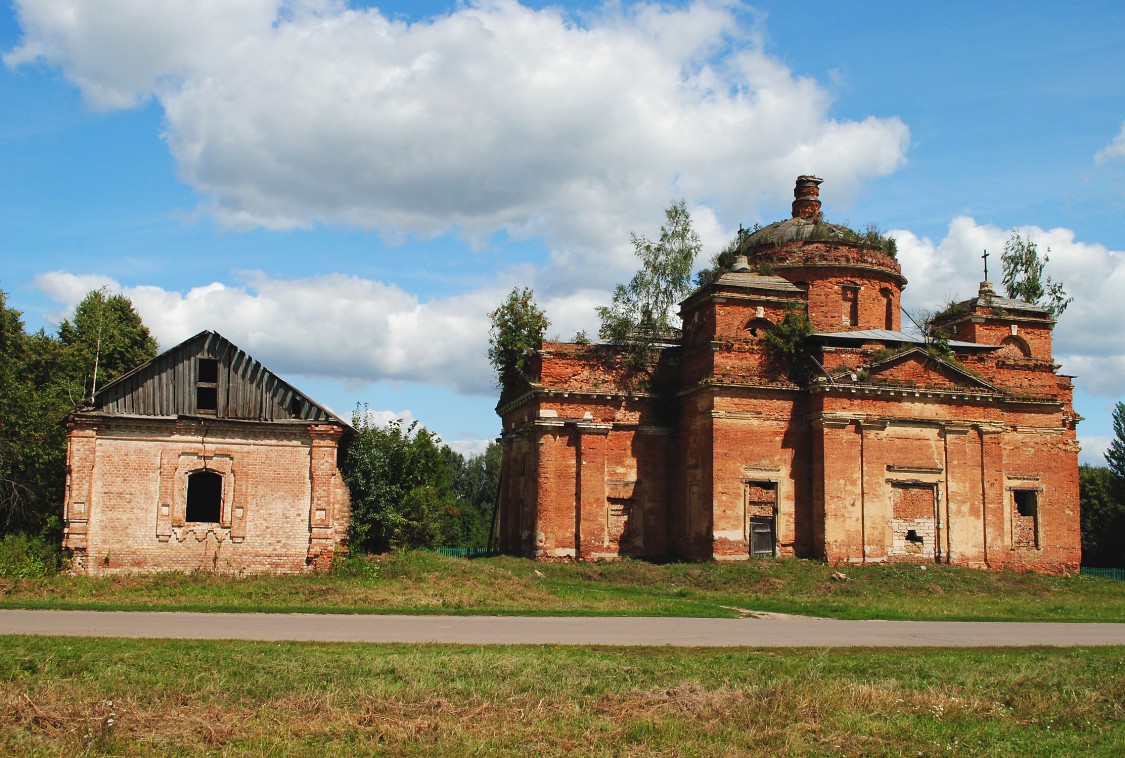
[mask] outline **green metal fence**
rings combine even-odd
[[[435,547],[430,550],[449,557],[466,558],[485,557],[499,555],[498,551],[493,549],[477,547]]]
[[[1080,574],[1096,576],[1121,580],[1125,580],[1125,568],[1103,568],[1080,566]]]

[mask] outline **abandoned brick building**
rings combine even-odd
[[[71,551],[73,569],[93,575],[123,571],[193,570],[297,572],[325,565],[345,547],[350,511],[348,491],[337,468],[338,443],[351,426],[286,383],[219,334],[204,331],[101,389],[90,404],[70,415],[63,546]]]
[[[1026,567],[1059,571],[1080,564],[1077,452],[1071,378],[1057,373],[1051,346],[1053,319],[1045,308],[997,296],[987,280],[975,297],[952,305],[935,319],[949,337],[947,347],[901,331],[900,297],[906,283],[892,245],[878,234],[861,234],[821,221],[818,177],[798,178],[792,217],[749,233],[714,279],[681,303],[682,335],[654,350],[646,372],[630,371],[610,346],[547,342],[536,353],[524,381],[506,388],[496,409],[503,421],[503,465],[498,536],[503,550],[541,558],[679,555],[691,559],[739,560],[754,556],[798,555],[838,562],[935,561],[982,567]],[[799,377],[766,337],[796,311],[806,314],[814,332],[798,344],[807,372]]]

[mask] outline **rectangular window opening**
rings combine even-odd
[[[197,386],[196,393],[196,405],[197,411],[208,411],[215,412],[217,409],[217,387]]]
[[[1013,493],[1017,508],[1018,515],[1022,517],[1037,517],[1038,513],[1037,500],[1038,493],[1034,490],[1014,490]]]
[[[218,389],[218,378],[219,372],[217,359],[199,358],[197,362],[196,393],[196,412],[211,414],[217,413]]]
[[[1012,489],[1015,510],[1013,521],[1013,538],[1015,546],[1019,547],[1039,549],[1040,545],[1038,509],[1038,500],[1039,492],[1035,489]]]
[[[221,515],[223,477],[219,473],[205,470],[191,473],[187,479],[186,514],[186,521],[190,523],[219,523]]]
[[[204,383],[217,383],[218,379],[218,361],[215,359],[201,358],[198,361],[198,367],[197,382]]]

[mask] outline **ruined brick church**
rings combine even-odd
[[[1080,561],[1078,466],[1071,377],[1058,374],[1051,346],[1053,320],[1047,308],[998,296],[987,280],[975,296],[951,305],[933,321],[949,338],[936,343],[901,330],[900,299],[906,283],[892,244],[821,220],[820,178],[798,177],[792,217],[742,236],[734,255],[714,279],[681,302],[682,334],[654,349],[645,372],[631,370],[612,346],[545,342],[535,355],[524,381],[506,388],[496,409],[503,422],[503,467],[498,524],[500,549],[537,558],[597,559],[636,556],[729,560],[786,555],[816,557],[835,563],[922,561],[985,567],[1076,568]],[[806,314],[813,332],[796,346],[808,371],[796,373],[766,338],[795,312]]]

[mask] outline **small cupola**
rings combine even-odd
[[[819,198],[819,185],[823,182],[822,178],[810,175],[802,175],[797,178],[794,190],[795,199],[792,204],[792,217],[820,221],[822,217],[821,212],[821,202]]]

